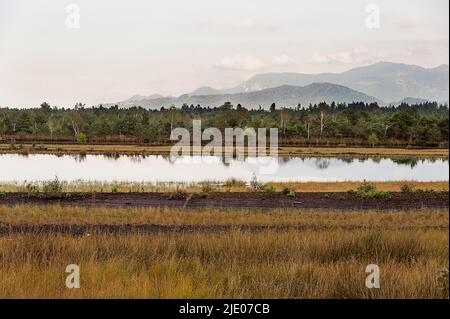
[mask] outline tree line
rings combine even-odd
[[[449,106],[430,102],[412,105],[404,104],[397,106],[381,107],[376,103],[367,104],[363,103],[328,103],[311,104],[305,108],[299,105],[295,108],[280,108],[274,102],[269,109],[248,109],[239,104],[235,106],[230,103],[226,103],[220,107],[216,108],[188,105],[184,105],[180,108],[172,107],[155,110],[148,110],[141,107],[121,108],[117,105],[110,107],[88,107],[78,102],[74,108],[62,108],[52,107],[44,101],[39,108],[26,109],[0,108],[0,135],[4,139],[30,140],[94,142],[103,141],[125,141],[154,144],[168,144],[171,130],[177,127],[192,128],[192,120],[202,120],[202,128],[215,127],[220,129],[240,127],[265,128],[278,128],[280,137],[284,143],[290,144],[326,141],[357,141],[356,144],[394,144],[430,146],[448,145],[449,121]]]

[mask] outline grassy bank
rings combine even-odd
[[[166,155],[170,154],[171,146],[118,145],[80,144],[19,144],[12,146],[9,144],[0,144],[0,153],[44,154],[99,154],[122,155]],[[296,156],[349,157],[356,156],[385,157],[396,157],[401,158],[408,157],[435,158],[444,157],[448,158],[449,154],[449,149],[433,148],[429,149],[411,148],[378,148],[356,147],[279,147],[279,156]]]
[[[0,206],[0,225],[73,224],[86,224],[135,225],[151,223],[169,225],[283,225],[326,226],[320,231],[309,230],[276,232],[266,231],[255,233],[232,231],[217,233],[194,232],[190,233],[121,234],[97,233],[81,236],[74,236],[52,233],[25,233],[0,236],[0,298],[276,298],[445,298],[448,290],[439,289],[449,284],[438,272],[448,266],[449,254],[448,228],[449,222],[448,210],[421,210],[410,212],[355,212],[349,213],[322,211],[225,212],[205,209],[190,212],[175,209],[99,208],[89,209],[52,206]],[[70,290],[65,287],[66,267],[70,264],[79,264],[81,273],[81,289]],[[365,288],[366,267],[370,264],[377,264],[380,268],[381,289],[370,289]],[[366,227],[348,231],[348,226]]]
[[[70,193],[74,192],[79,193],[106,193],[110,192],[125,193],[131,192],[135,193],[158,192],[173,192],[180,188],[187,193],[216,192],[243,192],[252,191],[246,181],[231,179],[224,182],[213,181],[200,183],[167,183],[161,182],[157,183],[119,182],[91,182],[87,181],[65,182],[60,182],[61,191]],[[361,185],[361,182],[286,182],[284,183],[268,183],[264,185],[274,191],[278,192],[288,189],[297,192],[347,192],[356,188]],[[433,182],[392,181],[388,182],[371,182],[378,190],[388,192],[401,192],[407,186],[412,190],[443,191],[449,191],[449,185],[448,181]],[[46,183],[32,183],[28,182],[22,183],[0,183],[0,193],[5,192],[22,192],[26,193],[35,190],[39,190],[43,191]]]
[[[381,229],[397,230],[407,228],[421,229],[432,228],[444,228],[449,226],[449,218],[448,209],[432,210],[428,209],[404,211],[386,211],[344,212],[329,210],[293,210],[279,209],[262,212],[251,210],[224,211],[208,208],[204,208],[197,210],[184,210],[180,208],[140,208],[136,207],[122,208],[98,207],[63,207],[56,205],[35,206],[31,205],[24,205],[10,206],[0,205],[0,225],[41,225],[45,224],[92,225],[144,225],[149,224],[173,226],[188,225],[219,226],[242,226],[246,225],[259,226],[291,226],[330,229],[352,228]]]

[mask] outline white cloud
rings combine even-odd
[[[314,53],[311,60],[315,63],[322,64],[334,63],[343,64],[350,64],[357,63],[355,64],[367,63],[375,61],[384,58],[382,54],[370,52],[367,48],[363,47],[356,47],[348,51],[342,51],[326,54]]]
[[[223,57],[215,66],[219,68],[225,69],[242,70],[258,70],[263,68],[266,66],[263,60],[255,56],[247,55],[235,54],[237,55],[227,56]]]
[[[287,66],[298,64],[296,60],[286,54],[275,55],[270,59],[265,59],[251,55],[235,54],[237,55],[226,56],[222,58],[219,62],[215,64],[215,67],[224,69],[252,71],[264,69],[268,69],[272,67],[276,67]]]
[[[275,66],[283,66],[288,65],[297,64],[297,61],[289,56],[285,54],[281,54],[281,55],[274,56],[272,59],[272,64]]]
[[[347,64],[352,62],[351,52],[336,52],[338,53],[324,54],[314,53],[312,58],[313,62],[317,63],[321,63],[324,64],[334,62],[343,63]]]

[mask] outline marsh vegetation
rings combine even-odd
[[[233,230],[221,232],[167,233],[141,233],[113,234],[105,232],[91,233],[76,236],[56,233],[17,233],[0,236],[0,297],[5,298],[226,298],[445,298],[448,293],[442,275],[448,267],[448,210],[420,210],[412,212],[357,212],[349,213],[320,211],[262,212],[247,211],[225,212],[207,209],[189,212],[180,210],[127,208],[115,209],[98,208],[94,209],[24,206],[8,207],[0,206],[0,225],[51,224],[125,224],[140,225],[152,223],[171,225],[189,224],[218,225],[302,225],[307,227],[302,230],[247,232]],[[74,263],[79,264],[81,271],[81,289],[70,290],[65,288],[65,266]],[[365,266],[374,263],[381,268],[381,289],[372,290],[365,288]],[[323,226],[321,231],[316,230],[317,225]]]

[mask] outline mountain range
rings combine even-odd
[[[449,65],[443,65],[433,68],[424,68],[420,66],[385,62],[381,62],[371,65],[352,69],[342,73],[307,74],[301,73],[269,73],[256,75],[236,87],[225,89],[216,89],[208,87],[202,87],[190,93],[177,97],[164,97],[158,94],[147,96],[136,95],[127,100],[106,105],[116,104],[122,107],[140,106],[150,108],[170,107],[171,105],[180,106],[184,103],[198,105],[216,107],[228,101],[235,105],[240,104],[248,108],[256,108],[260,106],[267,109],[273,102],[280,106],[294,107],[300,104],[306,106],[312,103],[327,102],[346,103],[359,101],[367,103],[376,102],[382,105],[397,105],[403,102],[412,102],[435,101],[448,104],[449,98]]]

